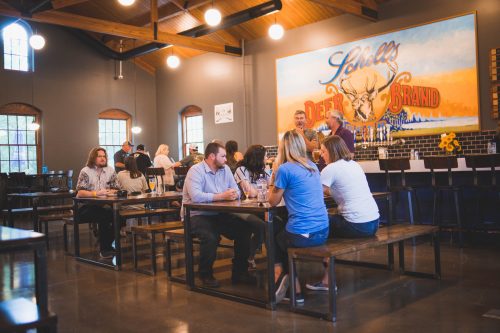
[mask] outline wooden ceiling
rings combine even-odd
[[[389,0],[281,0],[282,8],[279,12],[259,17],[219,31],[195,38],[176,35],[179,33],[204,24],[203,13],[212,6],[212,0],[136,0],[132,6],[124,7],[115,0],[0,0],[0,15],[20,17],[35,21],[56,24],[86,30],[95,38],[118,52],[120,39],[124,41],[124,51],[155,41],[174,44],[173,48],[165,48],[136,58],[138,64],[152,72],[157,68],[165,66],[165,58],[173,52],[182,58],[190,58],[209,51],[224,53],[224,45],[240,47],[240,40],[250,41],[266,36],[269,26],[276,21],[288,30],[343,14],[350,13],[372,20],[377,20],[364,13],[376,11],[379,4]],[[213,0],[213,6],[221,11],[223,17],[227,16],[264,3],[270,0]],[[158,28],[158,38],[153,38],[151,22],[157,17],[151,14],[151,8],[157,6]],[[31,16],[27,13],[20,13],[23,8],[36,9]]]

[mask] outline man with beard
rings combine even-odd
[[[80,172],[76,188],[77,192],[77,197],[104,197],[109,194],[113,193],[120,188],[117,180],[117,176],[113,168],[107,165],[107,154],[105,149],[100,148],[94,148],[90,151],[86,165]],[[111,258],[115,255],[112,247],[112,243],[114,239],[113,226],[113,212],[109,206],[105,207],[97,205],[93,205],[89,203],[82,206],[78,211],[80,219],[85,222],[90,221],[98,224],[99,234],[100,254],[101,258]]]
[[[193,233],[200,241],[199,275],[204,287],[218,288],[219,284],[213,275],[213,265],[216,259],[217,246],[221,235],[234,241],[234,255],[232,273],[232,282],[255,283],[255,278],[248,273],[248,265],[247,261],[249,254],[250,237],[252,232],[247,222],[229,214],[204,211],[192,211],[190,219]],[[185,181],[183,191],[183,204],[219,201],[231,201],[239,198],[240,192],[230,169],[226,164],[226,152],[224,147],[218,143],[212,142],[207,145],[203,161],[191,167],[188,172]]]
[[[336,135],[342,138],[346,145],[349,150],[352,154],[354,156],[355,149],[354,144],[354,137],[352,132],[343,126],[344,119],[342,113],[336,110],[332,111],[328,111],[326,114],[325,119],[327,125],[332,132],[327,136]]]
[[[295,131],[303,137],[306,144],[306,149],[308,158],[312,161],[312,154],[313,150],[319,148],[318,141],[318,135],[316,131],[312,129],[306,128],[307,118],[306,120],[306,115],[305,111],[301,110],[297,110],[294,115]]]

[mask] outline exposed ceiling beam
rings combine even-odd
[[[52,5],[52,8],[56,10],[67,7],[75,5],[81,3],[89,1],[87,0],[53,0],[51,1]]]
[[[27,19],[33,21],[57,25],[84,30],[147,41],[174,45],[203,51],[234,55],[241,55],[241,50],[238,46],[221,44],[210,41],[199,39],[158,31],[158,35],[156,39],[153,32],[150,28],[139,27],[113,22],[67,13],[55,11],[49,11],[35,14],[31,17],[25,17],[18,11],[0,7],[0,15]]]
[[[154,37],[157,38],[158,28],[158,1],[156,0],[150,0],[150,12],[151,26],[153,30]]]
[[[160,6],[158,9],[158,22],[161,22],[183,14],[187,11],[192,9],[197,8],[211,2],[211,0],[193,0],[191,1],[184,1],[185,8],[182,6],[178,7],[177,4],[172,1],[170,1],[164,5]],[[138,26],[146,26],[150,24],[150,13],[145,13],[131,19],[125,23]]]
[[[349,13],[368,20],[373,21],[378,21],[378,7],[367,3],[369,2],[362,3],[352,0],[308,0],[322,5],[340,10],[344,12]]]
[[[226,30],[220,30],[216,32],[222,39],[228,43],[233,44],[239,44],[240,42],[241,41],[228,31]],[[189,11],[190,16],[191,15],[203,24],[204,20],[204,13],[200,10],[202,9],[193,9]]]

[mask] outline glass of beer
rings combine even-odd
[[[156,185],[155,179],[153,178],[149,178],[149,188],[151,189],[152,193],[156,193],[155,189]]]
[[[318,163],[320,158],[320,150],[318,149],[314,149],[312,153],[313,162],[316,163]]]

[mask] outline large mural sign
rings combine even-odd
[[[300,109],[306,112],[309,127],[319,130],[324,129],[324,118],[327,111],[335,109],[341,111],[352,130],[366,132],[381,128],[390,128],[393,137],[436,134],[451,131],[479,131],[479,117],[475,13],[462,16],[372,37],[362,40],[278,59],[276,64],[277,84],[278,132],[280,136],[287,130],[293,127],[293,113]]]

